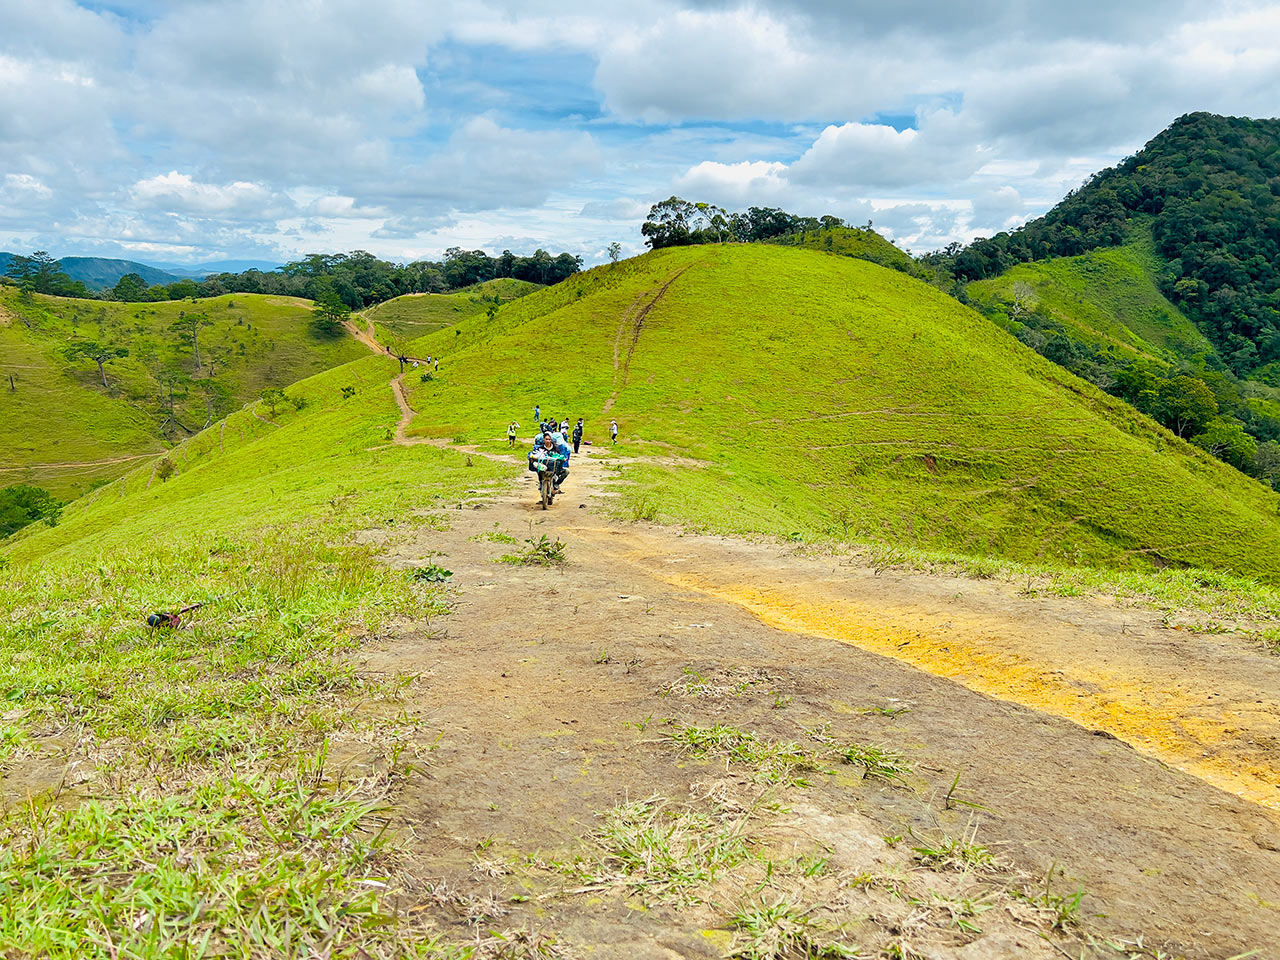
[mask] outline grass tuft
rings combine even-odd
[[[740,907],[734,914],[732,920],[736,933],[735,942],[728,956],[742,960],[847,960],[864,956],[857,948],[841,942],[836,936],[840,931],[813,918],[811,910],[804,911],[782,898],[771,903],[761,902]]]
[[[585,838],[590,851],[563,868],[590,887],[622,886],[649,899],[699,903],[697,889],[716,880],[721,875],[750,857],[746,839],[742,835],[743,820],[728,820],[718,814],[707,814],[688,808],[672,808],[666,800],[656,795],[645,800],[621,804],[600,814],[601,824]]]

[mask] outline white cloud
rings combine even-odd
[[[715,197],[717,203],[727,205],[766,205],[785,194],[788,186],[786,165],[780,162],[756,161],[743,161],[731,164],[704,160],[676,179],[677,189],[690,195]]]
[[[144,179],[134,184],[131,191],[132,197],[143,206],[161,207],[174,212],[183,212],[207,215],[224,215],[236,212],[244,215],[265,213],[264,208],[272,199],[271,192],[260,184],[242,181],[219,185],[197,182],[189,175],[173,171]]]
[[[930,182],[943,182],[969,176],[982,165],[982,149],[964,120],[950,111],[933,111],[920,117],[918,129],[899,130],[885,124],[855,123],[827,127],[813,144],[791,168],[790,176],[795,182],[814,185],[881,188],[910,186]]]

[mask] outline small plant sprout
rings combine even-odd
[[[946,793],[944,797],[944,809],[951,809],[955,805],[960,805],[979,810],[988,811],[988,808],[975,802],[956,797],[955,792],[960,780],[963,771],[957,771],[956,775]]]

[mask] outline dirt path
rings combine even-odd
[[[819,727],[903,751],[914,763],[910,790],[824,781],[804,798],[814,825],[858,811],[840,830],[866,836],[958,834],[969,828],[1028,874],[1043,874],[1056,862],[1069,881],[1083,884],[1091,931],[1197,957],[1223,958],[1255,948],[1269,958],[1280,922],[1280,821],[1267,806],[1275,789],[1277,662],[1238,637],[1204,637],[1161,628],[1155,615],[1087,601],[1019,597],[1006,585],[923,576],[891,577],[791,554],[784,548],[607,521],[598,512],[611,473],[601,462],[578,457],[564,494],[544,513],[526,476],[506,495],[451,513],[449,530],[385,539],[393,565],[445,564],[454,571],[456,607],[441,633],[401,635],[369,655],[368,670],[422,672],[426,686],[410,705],[443,734],[429,782],[401,798],[420,868],[458,883],[475,872],[475,845],[495,836],[515,850],[571,850],[600,808],[654,792],[678,797],[715,771],[715,764],[676,763],[631,725],[668,718],[730,724],[782,739]],[[629,943],[617,956],[703,956],[706,917],[688,910],[650,918],[577,903],[544,914],[568,939]],[[517,547],[490,539],[545,535],[563,540],[570,565],[561,570],[496,563]],[[921,956],[1034,956],[986,925],[968,953],[933,952]],[[958,795],[986,809],[946,808],[941,799],[959,771]],[[672,696],[693,675],[719,695]]]
[[[0,465],[0,473],[7,472],[24,472],[30,470],[66,469],[107,465],[127,462],[159,456],[161,452],[132,455],[128,455],[88,461],[45,463],[36,463],[24,465]]]
[[[515,850],[572,849],[599,810],[628,797],[689,792],[708,771],[661,755],[633,731],[661,716],[734,724],[776,737],[796,737],[823,725],[901,750],[915,759],[910,791],[886,788],[849,795],[848,784],[820,784],[806,801],[809,827],[846,815],[839,832],[873,844],[882,835],[974,830],[1026,872],[1043,874],[1055,865],[1084,888],[1093,932],[1197,957],[1226,957],[1254,949],[1271,958],[1280,912],[1280,662],[1241,637],[1166,630],[1158,615],[1096,601],[1020,596],[1007,584],[930,576],[878,576],[866,569],[797,555],[786,548],[608,521],[598,513],[611,475],[605,463],[582,456],[552,510],[542,512],[527,474],[509,494],[456,511],[447,531],[429,530],[406,540],[375,533],[395,565],[418,566],[443,556],[454,571],[456,608],[442,634],[401,633],[368,658],[369,671],[423,672],[426,689],[410,707],[440,728],[442,746],[429,785],[402,798],[405,820],[420,835],[413,849],[419,868],[461,882],[476,869],[476,848],[498,835]],[[579,904],[550,912],[559,929],[581,942],[622,944],[604,956],[695,956],[707,951],[706,912],[661,913],[646,930],[635,916]],[[570,564],[563,571],[495,563],[517,541],[545,535],[564,541]],[[1036,956],[1015,925],[993,927],[951,956]],[[394,443],[450,446],[445,440],[407,437],[413,416],[400,374],[390,384],[401,413]],[[958,772],[959,794],[982,809],[939,803]],[[687,703],[690,675],[716,694]]]
[[[352,320],[344,321],[342,325],[352,337],[360,342],[376,354],[386,356],[386,351],[377,342],[372,319],[366,319],[367,327],[363,330]],[[356,315],[361,317],[363,320],[363,315]]]

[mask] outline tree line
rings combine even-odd
[[[135,302],[209,298],[231,293],[258,293],[320,300],[322,296],[331,294],[353,311],[406,294],[447,292],[492,279],[511,278],[546,285],[557,284],[582,269],[582,257],[566,252],[554,255],[540,248],[529,256],[518,256],[505,249],[499,256],[490,256],[483,251],[448,248],[442,261],[418,261],[402,264],[382,260],[365,251],[330,254],[312,254],[272,271],[248,270],[243,272],[213,274],[201,280],[184,279],[167,284],[148,285],[138,273],[125,274],[112,288],[96,293],[88,290],[83,282],[71,280],[47,252],[38,250],[29,257],[15,257],[7,267],[6,275],[24,291],[62,296]]]
[[[674,196],[652,205],[641,228],[646,244],[652,249],[676,246],[729,242],[761,242],[794,234],[846,227],[844,220],[836,216],[804,217],[776,208],[752,206],[743,212],[731,212],[716,205],[704,202],[692,202]]]

